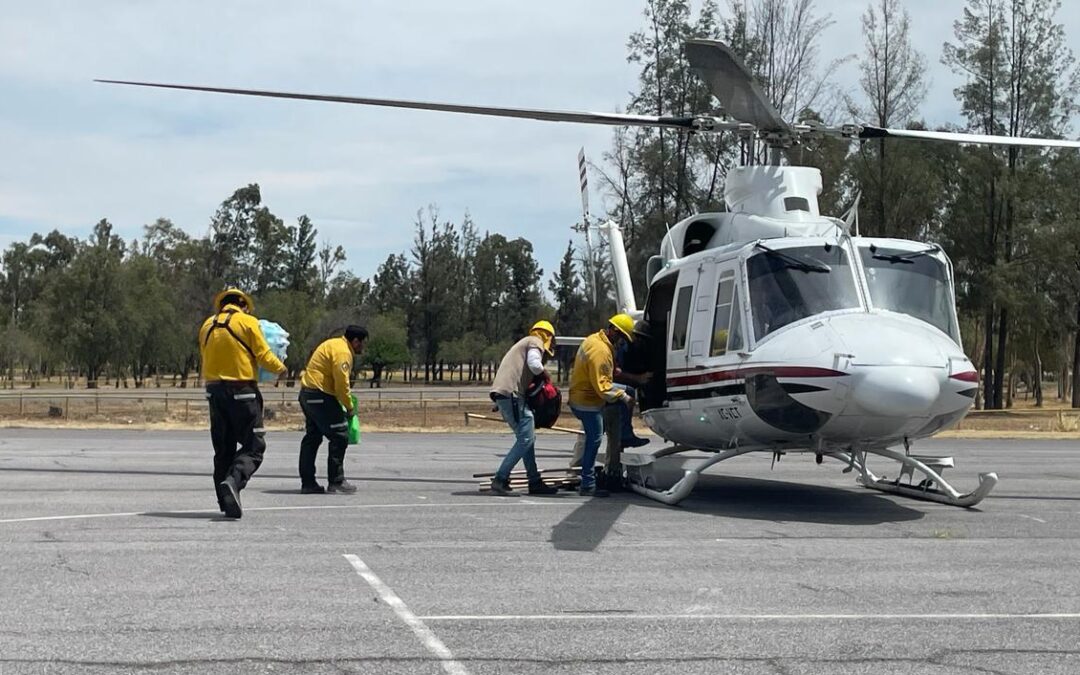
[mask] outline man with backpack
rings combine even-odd
[[[555,494],[558,488],[544,484],[536,464],[535,455],[535,418],[525,399],[531,383],[537,378],[549,380],[543,361],[543,354],[553,355],[555,329],[549,321],[541,320],[534,324],[527,335],[512,346],[503,357],[497,371],[489,394],[503,418],[515,435],[515,442],[503,460],[491,482],[491,493],[507,496],[515,494],[509,484],[511,472],[518,462],[523,460],[528,478],[528,494],[533,495]]]
[[[219,509],[229,518],[241,518],[242,510],[239,494],[262,463],[265,447],[263,420],[263,400],[257,384],[257,366],[280,375],[287,367],[274,355],[263,334],[258,321],[253,315],[254,303],[248,294],[236,288],[230,288],[216,295],[214,302],[215,313],[206,319],[199,332],[201,371],[209,405],[211,437],[214,449],[214,482],[218,497]]]

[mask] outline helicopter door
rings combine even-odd
[[[669,329],[667,363],[668,376],[685,371],[690,368],[690,359],[692,338],[691,331],[696,307],[695,289],[700,273],[700,268],[682,270],[679,278]],[[695,344],[699,340],[692,340]]]
[[[669,330],[678,278],[678,274],[669,274],[651,282],[644,313],[648,336],[642,339],[640,347],[646,351],[647,371],[652,373],[652,377],[644,387],[644,397],[640,402],[642,411],[663,406],[667,398],[666,377]]]

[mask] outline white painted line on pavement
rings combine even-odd
[[[1019,517],[1032,520],[1044,524],[1048,522],[1043,519],[1023,514],[1017,514]]]
[[[427,508],[482,507],[516,505],[539,506],[576,504],[580,502],[565,500],[532,501],[521,499],[514,500],[500,499],[491,499],[483,502],[467,503],[408,503],[386,504],[322,505],[256,507],[245,507],[244,512],[321,510],[336,510],[396,508]],[[211,518],[215,512],[205,509],[177,510],[78,514],[0,519],[0,524],[53,521],[129,517],[138,516],[195,514],[206,513]]]
[[[381,580],[358,556],[351,554],[344,554],[344,558],[352,565],[355,570],[376,592],[382,601],[391,607],[397,616],[404,621],[428,650],[438,657],[444,670],[451,675],[469,675],[469,671],[460,662],[455,659],[452,653],[445,645],[407,606],[394,591]]]
[[[629,620],[766,620],[775,621],[790,620],[794,621],[837,620],[1014,620],[1019,619],[1042,620],[1080,620],[1080,613],[1052,613],[1030,614],[995,613],[971,614],[757,614],[644,614],[611,612],[607,613],[553,614],[541,615],[434,615],[417,617],[425,621],[532,621]]]

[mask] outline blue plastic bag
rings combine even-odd
[[[265,338],[272,352],[283,362],[287,357],[287,352],[289,344],[289,334],[283,327],[276,323],[264,319],[260,319],[259,324]],[[260,382],[272,382],[276,380],[278,375],[259,367],[258,378]]]

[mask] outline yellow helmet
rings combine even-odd
[[[555,330],[552,324],[546,320],[539,320],[530,329],[529,333],[532,334],[539,332],[546,334],[538,336],[543,342],[545,351],[549,354],[554,355],[554,346],[553,342]]]
[[[530,332],[538,330],[542,330],[546,332],[554,338],[555,330],[553,326],[549,321],[545,320],[538,321],[531,327]]]
[[[230,287],[216,294],[213,301],[214,310],[221,311],[224,299],[231,295],[239,296],[245,303],[249,312],[254,311],[254,304],[252,299],[246,292],[234,287]]]
[[[627,314],[622,313],[612,316],[609,320],[609,324],[617,329],[625,336],[628,341],[633,341],[634,327],[634,320]]]

